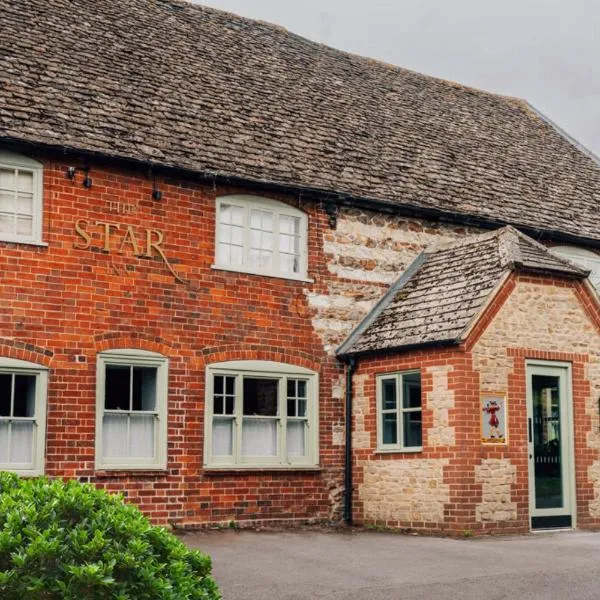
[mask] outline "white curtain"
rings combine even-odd
[[[11,436],[10,462],[14,464],[30,464],[33,460],[32,454],[33,448],[33,433],[34,423],[30,421],[13,421],[12,425]]]
[[[130,450],[129,457],[150,458],[154,457],[154,445],[155,415],[130,415]]]
[[[103,424],[103,456],[107,458],[112,458],[127,457],[129,452],[127,429],[128,415],[105,414]]]
[[[277,456],[277,425],[278,421],[275,419],[244,419],[243,423],[242,440],[242,452],[244,456]]]
[[[287,454],[288,457],[301,457],[305,456],[305,421],[288,421],[287,426],[286,438]]]
[[[8,463],[9,457],[8,449],[9,449],[8,443],[9,435],[9,423],[4,421],[0,421],[0,463],[4,464]]]
[[[215,456],[232,456],[233,434],[233,419],[215,419],[213,422],[212,453]]]

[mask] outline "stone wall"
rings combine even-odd
[[[448,459],[419,459],[407,460],[389,459],[369,462],[365,464],[362,484],[359,495],[364,507],[364,512],[367,519],[384,525],[395,526],[400,523],[442,523],[444,519],[444,506],[450,500],[449,486],[444,483],[444,467],[448,465]]]
[[[480,522],[490,522],[511,521],[517,519],[517,505],[511,501],[511,485],[516,483],[516,467],[507,459],[497,459],[491,458],[482,460],[481,464],[475,467],[475,481],[482,484],[482,502],[476,506],[476,519]]]
[[[324,231],[323,242],[327,272],[323,279],[324,288],[318,291],[305,290],[311,312],[314,329],[321,339],[327,352],[332,353],[343,341],[383,295],[390,284],[396,280],[421,251],[432,245],[449,241],[468,234],[482,233],[479,229],[433,223],[422,220],[378,213],[351,208],[340,211],[336,229]]]

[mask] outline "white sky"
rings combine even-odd
[[[461,83],[504,94],[525,98],[588,148],[600,156],[600,2],[596,0],[368,0],[207,0],[199,0],[202,4],[279,24],[296,33],[334,47]]]

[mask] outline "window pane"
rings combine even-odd
[[[231,224],[233,216],[233,206],[226,204],[221,204],[219,219],[219,222],[223,224]]]
[[[243,385],[243,415],[277,416],[278,412],[278,380],[274,379],[250,378],[244,378]]]
[[[233,395],[235,392],[235,377],[226,377],[225,380],[226,387],[225,392],[229,395]]]
[[[287,382],[287,393],[288,397],[295,397],[296,395],[296,388],[297,380],[292,379],[288,379]]]
[[[103,418],[103,457],[110,458],[127,457],[129,452],[128,435],[128,421],[129,417],[125,415],[105,414]]]
[[[15,375],[15,382],[13,408],[13,416],[20,417],[33,417],[35,410],[35,398],[36,376],[32,375]]]
[[[234,397],[228,396],[226,397],[225,408],[225,413],[229,415],[234,414],[234,407],[235,403],[234,401]]]
[[[382,382],[382,406],[383,410],[392,410],[396,409],[397,405],[396,394],[396,379],[384,379]]]
[[[106,365],[105,378],[105,408],[111,410],[130,410],[130,367],[123,365]]]
[[[213,384],[214,394],[223,394],[224,390],[224,377],[220,375],[215,375],[213,380]]]
[[[11,408],[11,398],[12,378],[12,374],[4,374],[0,373],[0,416],[10,416]]]
[[[18,216],[17,219],[17,234],[22,235],[31,235],[33,230],[32,227],[32,217]]]
[[[398,444],[397,433],[397,417],[396,413],[387,413],[382,415],[382,429],[383,433],[382,438],[383,444]]]
[[[17,188],[22,192],[26,192],[33,193],[33,173],[25,171],[19,170],[18,177],[18,183]]]
[[[422,414],[420,410],[416,412],[412,412],[404,413],[403,417],[404,423],[404,447],[418,447],[422,446]]]
[[[275,419],[243,419],[242,442],[242,454],[245,456],[277,456],[277,425],[278,421]]]
[[[11,190],[4,190],[0,189],[0,212],[11,213],[15,211],[14,202],[15,197],[15,193]]]
[[[287,424],[287,432],[286,437],[287,455],[290,457],[301,457],[305,456],[306,449],[305,446],[305,435],[306,421],[289,421]]]
[[[15,233],[15,217],[11,214],[6,214],[0,213],[0,233]]]
[[[280,215],[280,232],[286,234],[295,235],[299,235],[300,229],[300,218],[286,215]]]
[[[13,421],[11,433],[10,462],[14,464],[27,464],[33,462],[33,430],[34,426],[33,422],[23,422]]]
[[[16,173],[15,169],[0,168],[0,190],[15,190],[16,186]]]
[[[420,375],[418,372],[413,374],[408,374],[403,376],[403,404],[404,408],[417,408],[421,406],[421,392]]]
[[[8,464],[9,457],[8,450],[9,428],[10,426],[8,422],[4,421],[0,421],[0,463]]]
[[[213,410],[214,414],[223,414],[224,410],[224,400],[223,396],[217,395],[214,396],[214,401]]]
[[[233,451],[233,419],[215,419],[213,422],[212,453],[215,456],[231,456]]]
[[[156,397],[157,371],[157,367],[133,367],[133,401],[132,406],[133,410],[137,410],[152,411],[156,410]]]
[[[306,415],[306,407],[307,403],[306,399],[299,399],[298,402],[298,416],[303,417],[307,416]]]
[[[298,384],[298,397],[302,398],[306,398],[307,394],[306,389],[307,391],[307,382],[299,379]]]
[[[31,194],[21,192],[17,194],[17,212],[23,215],[27,215],[29,216],[33,214],[33,195]]]
[[[227,244],[223,243],[219,243],[218,248],[218,263],[224,265],[231,264],[231,247]]]
[[[155,456],[154,448],[155,426],[156,420],[153,415],[132,415],[130,418],[130,435],[129,456],[139,458],[151,458]]]
[[[287,404],[287,415],[290,416],[297,416],[296,411],[296,400],[294,399],[288,399]]]

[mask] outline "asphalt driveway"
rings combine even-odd
[[[434,600],[441,599],[480,600],[523,599],[582,600],[600,599],[600,533],[574,532],[539,533],[520,537],[457,540],[407,536],[389,533],[362,531],[331,531],[263,532],[226,530],[187,534],[183,539],[190,547],[202,549],[213,557],[214,575],[221,587],[225,600],[306,600],[310,599],[355,600]]]

